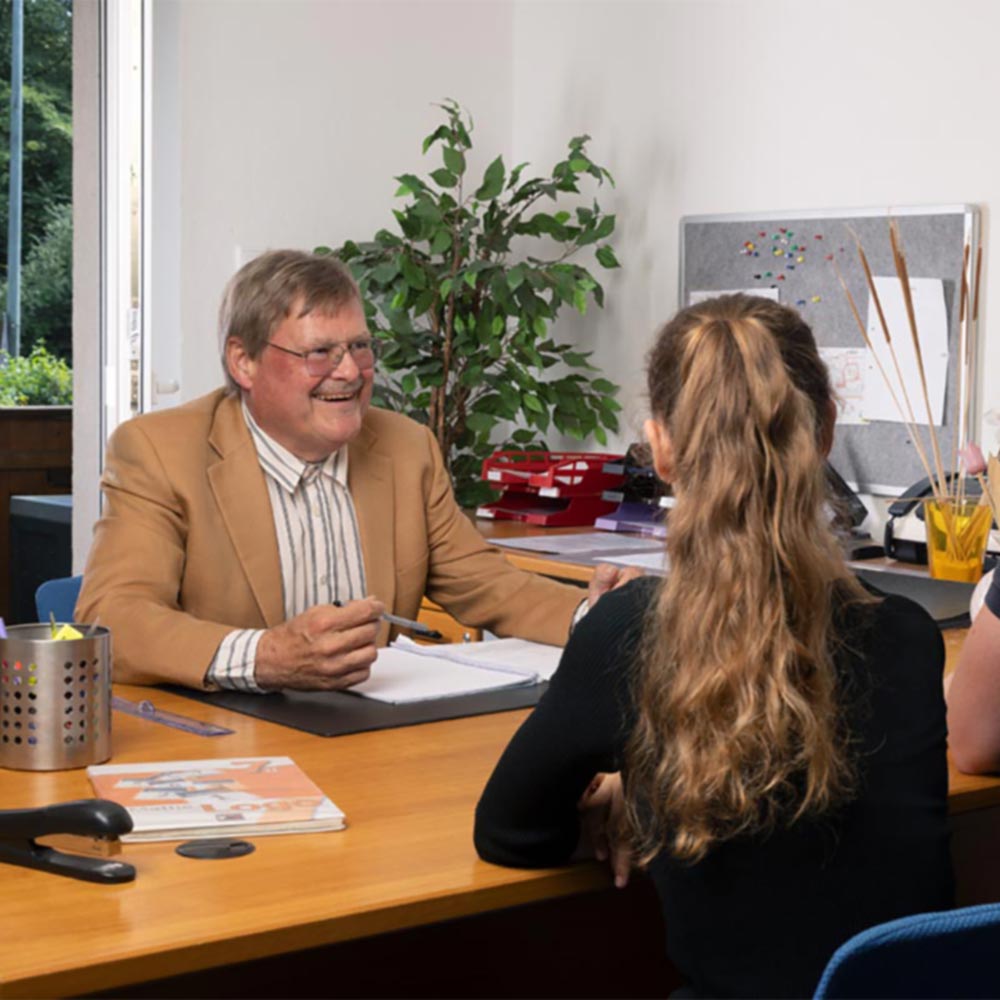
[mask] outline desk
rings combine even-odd
[[[256,838],[256,853],[244,858],[213,862],[181,859],[171,843],[130,845],[122,855],[139,869],[136,882],[119,886],[99,886],[1,864],[0,922],[6,946],[0,954],[0,996],[66,995],[109,990],[160,978],[314,948],[560,898],[576,912],[610,884],[607,873],[594,863],[554,870],[524,871],[497,868],[477,860],[472,843],[473,808],[493,764],[527,711],[516,711],[326,740],[162,692],[155,694],[158,707],[233,727],[235,735],[208,739],[117,713],[114,717],[114,761],[121,762],[287,754],[295,760],[346,813],[350,827],[343,832]],[[1000,898],[1000,867],[994,859],[1000,820],[1000,779],[961,775],[952,770],[950,804],[955,827],[954,850],[962,903]],[[524,992],[539,992],[534,966],[546,956],[572,996],[575,982],[593,981],[616,956],[614,945],[595,952],[600,940],[619,929],[621,914],[609,910],[621,893],[600,896],[593,940],[582,941],[565,963],[552,956],[553,923],[524,910],[525,936],[539,951],[534,957],[513,946],[507,963],[523,971]],[[37,773],[0,771],[0,801],[9,809],[90,796],[84,771]],[[318,996],[340,992],[340,967],[332,960],[325,963]],[[304,993],[296,955],[287,962],[286,996]],[[119,685],[117,692],[133,701],[149,694],[145,689]],[[473,983],[463,992],[493,995],[489,984]],[[956,655],[962,636],[946,636],[950,660]],[[636,944],[648,965],[658,945]],[[391,966],[395,954],[382,952],[378,960]]]

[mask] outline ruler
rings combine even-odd
[[[218,736],[232,734],[234,730],[179,714],[159,709],[149,700],[135,702],[116,696],[112,696],[112,708],[130,715],[202,736]]]

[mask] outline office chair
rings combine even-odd
[[[815,991],[814,1000],[852,1000],[856,998],[983,998],[1000,996],[1000,904],[992,903],[949,911],[916,914],[878,925],[857,934],[840,947],[830,960]]]
[[[72,577],[52,579],[41,584],[37,589],[35,595],[35,604],[39,622],[47,622],[52,612],[56,621],[70,623],[74,621],[74,611],[82,583],[82,575]]]

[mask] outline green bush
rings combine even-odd
[[[28,357],[11,357],[0,351],[0,405],[9,406],[72,404],[72,370],[65,361],[49,353],[44,345],[36,344]]]

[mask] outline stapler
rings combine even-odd
[[[60,834],[66,834],[103,840],[113,840],[132,830],[132,819],[125,808],[114,802],[102,799],[85,799],[36,808],[0,810],[0,861],[84,880],[103,883],[120,883],[134,880],[136,872],[133,866],[125,862],[67,853],[36,842],[37,838]]]

